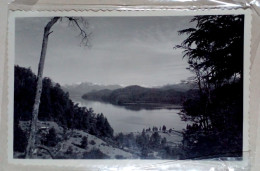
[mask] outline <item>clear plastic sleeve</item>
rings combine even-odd
[[[258,165],[259,155],[259,132],[260,117],[258,116],[260,111],[259,105],[260,83],[259,73],[260,69],[260,61],[259,57],[260,53],[259,47],[260,39],[260,32],[259,28],[260,20],[260,1],[258,0],[247,1],[243,0],[199,0],[195,1],[183,0],[176,0],[172,1],[168,0],[135,0],[131,1],[123,0],[101,0],[97,1],[93,0],[81,0],[73,1],[59,0],[55,1],[47,0],[9,0],[9,2],[5,2],[1,1],[0,6],[1,21],[0,26],[1,30],[1,43],[0,49],[1,53],[0,72],[1,74],[0,79],[0,93],[1,97],[0,102],[1,106],[0,125],[0,129],[1,137],[0,142],[1,146],[0,151],[1,156],[0,161],[0,170],[6,171],[13,170],[62,170],[170,170],[205,171],[215,171],[220,170],[227,171],[225,170],[231,171],[242,170],[240,171],[252,170],[256,171],[260,169]],[[127,158],[123,158],[126,156],[120,155],[112,159],[92,160],[95,158],[85,159],[83,161],[81,157],[79,160],[69,158],[65,159],[61,157],[61,158],[54,160],[37,158],[31,159],[14,158],[14,146],[17,145],[14,141],[15,138],[13,133],[16,128],[12,125],[15,120],[12,116],[13,109],[13,102],[11,104],[12,109],[10,109],[10,101],[13,101],[15,87],[12,85],[14,81],[13,74],[14,76],[14,71],[9,68],[14,68],[13,64],[17,64],[16,58],[11,59],[12,56],[17,55],[18,50],[14,49],[20,46],[16,41],[16,36],[20,34],[16,32],[20,31],[19,30],[17,22],[19,18],[27,17],[42,17],[55,19],[57,16],[63,25],[66,19],[75,27],[74,30],[79,28],[81,30],[79,37],[83,35],[82,41],[84,44],[84,34],[86,38],[89,35],[83,31],[81,25],[77,25],[80,20],[73,20],[77,17],[85,16],[87,13],[87,17],[111,17],[119,18],[123,16],[128,17],[136,17],[140,15],[145,18],[151,16],[159,18],[162,17],[190,16],[190,21],[197,21],[197,28],[203,29],[204,26],[210,30],[210,26],[203,25],[198,27],[199,22],[204,22],[210,19],[208,17],[204,20],[200,18],[194,19],[195,16],[228,15],[244,15],[243,21],[244,21],[242,30],[245,29],[242,36],[243,44],[241,54],[243,57],[242,68],[240,73],[238,72],[231,76],[223,78],[221,83],[214,81],[214,88],[206,88],[209,84],[213,87],[213,83],[207,80],[213,78],[208,76],[209,75],[198,76],[202,69],[197,69],[202,65],[206,68],[208,66],[207,70],[203,70],[203,72],[209,72],[214,70],[209,67],[220,67],[217,61],[211,61],[216,63],[212,64],[205,64],[198,65],[198,61],[202,60],[202,56],[199,60],[195,62],[189,58],[190,60],[189,67],[193,69],[192,71],[197,74],[197,80],[200,79],[195,83],[199,85],[198,89],[202,92],[204,91],[204,95],[207,96],[207,103],[214,105],[223,105],[223,103],[217,102],[212,102],[217,94],[214,90],[222,90],[218,87],[225,88],[226,82],[230,85],[234,86],[242,78],[243,91],[240,92],[244,102],[238,104],[243,105],[243,121],[241,133],[242,135],[241,155],[235,156],[231,154],[231,158],[227,155],[223,155],[223,157],[214,157],[208,158],[204,156],[200,157],[195,157],[187,153],[177,156],[181,159],[170,159],[166,157],[166,159],[159,158],[149,158],[149,154],[153,152],[153,155],[158,157],[157,153],[165,155],[170,155],[168,151],[171,151],[183,149],[190,139],[188,136],[194,135],[188,133],[196,128],[197,129],[198,124],[189,125],[182,129],[182,133],[183,137],[186,136],[186,141],[182,140],[182,147],[178,149],[164,148],[160,147],[165,144],[167,140],[164,143],[162,137],[167,134],[171,135],[172,130],[166,128],[153,127],[151,131],[147,126],[142,133],[142,131],[138,132],[141,134],[133,134],[134,141],[143,141],[139,144],[137,143],[136,147],[121,147],[125,143],[120,144],[120,136],[112,134],[112,138],[105,137],[101,138],[96,134],[104,133],[97,127],[93,128],[95,133],[90,133],[85,140],[88,145],[84,145],[83,140],[80,142],[76,141],[72,143],[78,149],[82,150],[84,146],[89,146],[90,142],[92,143],[89,148],[96,145],[94,143],[101,141],[107,144],[105,148],[111,147],[124,151],[124,154],[132,150],[131,155],[135,153],[137,157],[133,159]],[[179,111],[178,115],[181,115],[184,120],[195,123],[196,118],[201,125],[198,127],[205,127],[207,133],[214,128],[214,122],[219,123],[215,120],[210,118],[208,123],[204,121],[209,117],[215,117],[215,115],[209,116],[203,115],[194,117],[192,112],[188,110],[198,110],[200,109],[188,108],[191,106],[187,106],[188,102],[187,101],[185,108]],[[172,49],[183,49],[184,59],[186,54],[186,56],[192,56],[196,52],[188,50],[194,49],[205,41],[212,41],[204,37],[199,40],[193,41],[191,36],[189,40],[187,37],[181,43],[177,44],[172,43]],[[234,29],[226,35],[232,37],[226,42],[228,47],[230,42],[236,41],[240,35],[232,34],[238,32],[232,24],[236,24],[237,19],[231,19],[231,26],[226,29]],[[183,30],[177,30],[179,35],[189,35],[196,36],[197,31],[186,29],[186,25],[183,23]],[[200,137],[207,138],[203,133],[197,135],[189,148],[196,147],[196,143],[201,140]],[[140,146],[145,140],[140,140],[142,136],[144,137],[148,134],[149,143],[145,144],[150,147],[145,148]],[[156,141],[156,136],[161,138],[159,143],[160,149],[151,146],[152,140]],[[110,152],[105,153],[104,151],[97,149],[93,152],[105,156],[109,156]],[[218,42],[218,38],[214,39],[212,47],[219,48],[218,50],[225,49],[225,46],[215,46],[214,42]],[[223,24],[222,21],[227,22],[224,28],[229,24],[226,20],[216,19],[215,22],[219,22],[219,25]],[[237,46],[238,48],[227,54],[227,57],[233,53],[240,51],[239,46]],[[20,41],[20,44],[27,44],[27,39],[23,37],[24,41]],[[220,134],[228,131],[217,132],[213,133],[216,137]],[[129,28],[126,28],[122,23],[122,30],[126,30],[130,33]],[[205,81],[206,82],[201,89],[200,85],[200,81]],[[130,62],[125,66],[126,70],[131,66],[131,59]],[[144,27],[143,29],[143,35],[146,31],[145,24],[139,24]],[[212,106],[213,113],[216,112],[218,108],[222,109],[221,107],[213,108]],[[136,37],[135,41],[138,45],[138,41],[145,42]],[[136,110],[134,111],[146,110],[147,106]],[[238,103],[236,99],[232,99],[230,103]],[[96,142],[92,141],[92,135],[97,135],[95,138]],[[56,133],[58,128],[65,131],[65,127],[58,126]],[[132,136],[133,135],[120,135],[124,138]],[[98,120],[99,115],[90,119]],[[86,151],[85,156],[89,157],[89,151]],[[47,38],[52,33],[51,29],[47,35]],[[228,103],[227,108],[232,108],[232,105]],[[36,26],[32,25],[27,27],[29,31],[31,26],[31,28]],[[40,129],[46,129],[43,123]],[[139,99],[143,100],[142,97],[151,98],[144,95]],[[204,144],[203,148],[208,149],[207,145]],[[229,138],[233,139],[232,131]],[[88,133],[90,132],[90,128],[86,128]],[[230,71],[228,70],[221,74],[225,74]],[[208,49],[207,53],[213,54]],[[211,92],[216,95],[211,97]],[[146,153],[145,149],[151,152],[150,153]],[[23,21],[30,23],[28,19]],[[124,48],[118,45],[116,48]],[[158,93],[157,96],[165,96]],[[232,97],[238,97],[236,93]],[[128,103],[134,103],[137,101],[131,101]],[[105,127],[106,131],[111,128]],[[118,20],[124,23],[128,24],[122,20]],[[166,31],[162,29],[159,33]],[[125,88],[120,85],[121,90]],[[159,87],[153,87],[150,89],[155,89]],[[234,82],[231,84],[231,77]],[[160,133],[155,135],[154,132],[158,132]],[[220,65],[224,67],[224,62]],[[139,78],[136,73],[135,78]],[[140,155],[138,150],[142,150]],[[145,155],[145,160],[141,156]],[[232,127],[228,127],[226,128],[235,129]],[[27,136],[28,139],[31,133],[31,132]],[[104,135],[108,136],[107,131]],[[107,35],[101,33],[104,37]],[[215,71],[213,72],[221,72],[219,70]],[[83,108],[88,112],[90,110]],[[104,120],[100,119],[104,123],[106,119]],[[76,130],[81,129],[78,126]],[[43,151],[45,147],[41,146]],[[186,155],[191,157],[182,157]],[[231,147],[223,147],[224,148],[233,148]],[[108,22],[100,21],[108,24]],[[19,25],[23,25],[21,21]],[[194,42],[190,44],[188,41]],[[128,46],[136,46],[131,44]],[[107,62],[107,66],[111,63]],[[201,102],[203,106],[205,102]],[[233,110],[237,110],[238,106]],[[229,143],[233,145],[237,143]],[[181,20],[176,20],[181,23]],[[95,34],[95,29],[94,32],[90,34]],[[132,38],[129,35],[129,40]],[[138,66],[136,62],[137,69],[138,71]],[[71,134],[74,134],[72,129]],[[49,136],[50,141],[54,141],[50,138]],[[67,154],[69,153],[68,149],[66,153]],[[135,21],[129,20],[133,23]],[[83,22],[84,27],[86,23]],[[109,104],[111,102],[105,101]],[[154,148],[157,150],[150,150]],[[53,156],[52,152],[49,153]],[[112,19],[111,22],[115,22]],[[142,21],[146,23],[146,20]],[[196,43],[200,41],[202,43]],[[155,46],[159,47],[161,46],[157,45]],[[140,53],[146,53],[142,51]],[[160,60],[156,62],[160,63]],[[205,63],[209,61],[205,60]],[[223,80],[226,80],[225,84]],[[135,122],[139,122],[136,119]],[[18,124],[21,124],[20,120]],[[235,128],[239,129],[239,126]],[[180,133],[177,130],[176,133]],[[54,147],[50,148],[54,150]],[[51,151],[48,148],[47,151]],[[184,153],[182,150],[180,153]],[[188,20],[184,17],[183,19]],[[52,20],[54,23],[57,22]],[[160,21],[163,23],[164,20]],[[114,144],[116,141],[117,145]],[[139,25],[132,28],[133,29]],[[232,70],[231,72],[236,72]],[[39,80],[39,75],[37,77]],[[213,52],[215,49],[212,49]],[[213,143],[208,145],[215,144]],[[191,154],[193,151],[190,151]],[[47,24],[45,28],[46,30]],[[228,91],[232,91],[232,89]]]

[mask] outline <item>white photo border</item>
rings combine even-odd
[[[167,165],[175,167],[179,167],[181,165],[185,165],[185,167],[192,168],[196,165],[206,165],[214,167],[215,166],[223,165],[223,162],[227,165],[231,166],[247,167],[249,164],[249,102],[250,98],[249,94],[250,72],[250,65],[251,33],[251,11],[248,9],[225,9],[187,10],[162,9],[154,10],[156,9],[148,10],[116,10],[95,10],[77,11],[78,10],[69,11],[9,11],[8,28],[8,161],[10,164],[33,165],[54,166],[58,166],[62,167],[66,166],[102,169],[109,169],[113,168],[123,170],[124,168],[134,170],[158,167],[167,167]],[[240,15],[240,14],[245,16],[244,21],[244,65],[243,71],[244,77],[243,84],[243,156],[241,161],[219,161],[205,160],[190,161],[182,160],[144,160],[136,159],[120,160],[106,159],[102,160],[86,159],[18,159],[13,159],[13,123],[14,89],[14,71],[15,49],[15,19],[21,17],[41,17],[64,16],[103,17],[128,17],[151,16],[183,16],[206,15]]]

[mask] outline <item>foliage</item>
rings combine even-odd
[[[147,147],[147,146],[149,143],[149,139],[150,139],[149,135],[146,134],[144,130],[143,130],[141,135],[137,135],[136,138],[136,142],[142,149],[146,147]]]
[[[167,143],[167,139],[164,137],[161,141],[161,145],[163,146]]]
[[[72,146],[69,146],[66,152],[64,153],[68,155],[69,155],[73,154],[73,150]]]
[[[160,152],[161,157],[162,155],[162,159],[176,159],[180,160],[182,159],[186,159],[185,154],[183,152],[183,148],[182,150],[181,146],[172,147],[168,146],[164,146],[162,150]]]
[[[23,152],[21,153],[25,152],[25,149],[27,145],[27,136],[25,132],[21,129],[17,122],[18,121],[15,121],[14,125],[13,144],[14,142],[13,147],[14,151],[21,152]]]
[[[91,140],[90,143],[91,145],[95,145],[97,143],[93,140]]]
[[[58,141],[57,134],[55,128],[51,128],[49,131],[49,132],[46,136],[46,142],[45,140],[44,145],[52,147],[56,146],[58,142],[56,141]]]
[[[125,159],[125,157],[121,155],[115,155],[115,158],[118,159]]]
[[[24,68],[16,66],[15,68],[14,87],[14,119],[18,119],[16,120],[19,121],[21,117],[24,120],[31,120],[32,107],[33,107],[35,93],[36,85],[36,77],[32,72],[30,68]]]
[[[159,147],[161,142],[161,138],[158,132],[154,132],[151,136],[149,142],[149,146],[150,144],[151,148],[155,149]]]
[[[205,158],[231,156],[241,156],[242,152],[243,106],[243,40],[244,16],[240,15],[213,15],[209,16],[196,16],[190,21],[196,23],[195,28],[190,28],[179,31],[178,33],[188,35],[181,45],[175,47],[183,49],[184,55],[183,57],[187,59],[189,65],[188,69],[196,75],[193,80],[198,86],[199,91],[198,95],[189,98],[183,104],[183,109],[181,112],[182,119],[186,121],[193,121],[187,127],[184,133],[183,143],[187,158]]]
[[[106,136],[113,137],[113,130],[111,126],[110,125],[107,120],[102,113],[101,114],[97,114],[96,121],[96,126],[98,133],[99,131],[98,135],[102,137]]]
[[[117,105],[124,105],[128,103],[160,103],[177,104],[181,104],[183,100],[186,96],[187,95],[185,92],[177,91],[173,89],[159,88],[146,88],[138,86],[128,86],[128,87],[116,89],[117,90],[112,90],[104,89],[106,90],[95,91],[87,93],[82,96],[85,99],[95,100],[107,102]]]
[[[166,126],[164,124],[162,128],[163,132],[166,132]]]
[[[243,48],[244,16],[240,15],[213,15],[209,16],[195,16],[190,22],[196,22],[196,28],[190,28],[179,31],[179,34],[187,34],[188,36],[181,44],[176,47],[184,50],[184,57],[188,59],[189,69],[195,72],[199,71],[202,78],[196,78],[199,79],[206,79],[208,83],[213,83],[217,86],[231,82],[230,78],[241,78],[243,69]]]
[[[180,147],[174,149],[179,152],[175,152],[177,153],[165,151],[166,147],[170,149],[174,148],[167,145],[167,140],[164,136],[162,139],[158,132],[159,131],[153,132],[149,137],[149,135],[144,129],[141,134],[135,135],[133,135],[133,133],[126,134],[120,133],[115,136],[115,140],[116,144],[119,148],[128,148],[139,152],[141,152],[137,154],[143,159],[154,159],[155,157],[153,153],[153,152],[157,151],[159,156],[166,159],[180,158],[184,158],[182,153],[180,153],[181,149]]]
[[[83,154],[83,158],[86,159],[108,159],[109,157],[109,156],[101,152],[99,149],[93,148],[90,152],[86,152]]]
[[[81,143],[81,147],[85,149],[87,148],[88,144],[88,139],[85,135],[82,139]]]
[[[109,137],[113,137],[113,130],[108,121],[102,114],[95,114],[91,108],[80,107],[76,104],[71,101],[68,93],[64,92],[61,88],[59,84],[54,84],[50,78],[44,78],[43,83],[43,90],[41,98],[41,102],[39,112],[39,120],[46,121],[54,121],[65,130],[72,129],[77,129],[82,130],[94,135],[98,136]],[[15,149],[24,151],[20,148],[24,147],[21,142],[26,143],[24,134],[20,132],[18,125],[20,121],[27,121],[31,119],[33,102],[35,94],[36,84],[36,77],[30,69],[24,68],[19,66],[15,66],[15,78],[14,105],[14,129],[15,141],[14,145]],[[50,145],[51,146],[55,145],[52,142]],[[56,140],[50,140],[53,142]],[[55,134],[54,132],[51,133]]]

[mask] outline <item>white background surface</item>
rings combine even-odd
[[[31,166],[30,167],[15,165],[7,164],[7,126],[7,122],[2,122],[7,120],[7,78],[7,63],[6,52],[7,24],[7,1],[3,0],[0,0],[0,98],[0,108],[1,112],[0,123],[0,132],[1,136],[0,141],[0,171],[25,170],[36,170],[40,171],[61,170],[84,170],[86,169],[73,168],[69,167],[63,168],[65,167],[56,168],[51,166],[47,167],[39,166],[41,167]],[[260,128],[256,126],[260,124],[260,117],[258,117],[260,113],[259,102],[260,104],[260,75],[259,77],[260,69],[260,46],[259,48],[260,32],[259,28],[260,22],[260,17],[255,14],[253,16],[253,29],[251,59],[252,64],[251,69],[251,84],[250,86],[251,90],[250,94],[251,99],[250,108],[250,141],[251,159],[255,164],[254,168],[253,166],[254,171],[260,171]],[[42,4],[47,9],[51,9],[44,4],[46,1],[33,1],[23,0],[24,4],[34,5],[30,6],[16,5],[11,8],[40,9],[43,7],[38,4]],[[96,2],[95,3],[99,2],[115,4],[116,2],[120,2],[121,4],[125,4],[125,1],[112,1],[114,0],[106,1],[96,1],[86,1],[90,3]],[[193,167],[196,170],[208,170],[212,169],[211,165],[207,165],[202,169],[198,165]],[[141,3],[148,4],[153,2],[149,1],[140,1],[135,0],[130,2],[135,3]],[[164,5],[171,2],[167,1],[162,2],[160,1],[154,1],[157,5],[159,2]],[[65,6],[63,7],[58,7],[61,8],[71,8],[71,6]],[[80,0],[76,3],[83,3],[83,0]],[[56,5],[57,4],[63,1],[55,1]],[[64,0],[63,3],[68,3],[69,1]],[[175,4],[179,4],[177,1]],[[228,4],[222,4],[223,6]],[[215,3],[210,3],[213,5]],[[225,168],[219,169],[221,170]]]

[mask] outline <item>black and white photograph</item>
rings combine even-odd
[[[135,159],[148,160],[201,160],[219,158],[223,160],[230,158],[237,160],[243,160],[243,156],[245,132],[245,83],[248,77],[245,73],[245,50],[245,14],[211,14],[205,15],[111,16],[73,16],[68,15],[36,16],[19,16],[14,18],[14,62],[10,69],[13,69],[13,109],[11,114],[12,120],[12,155],[14,159],[102,159],[131,160]]]

